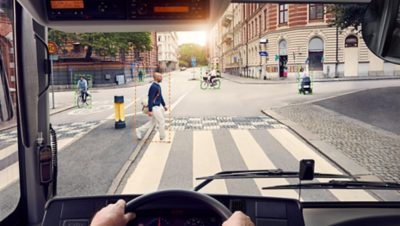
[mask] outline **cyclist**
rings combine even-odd
[[[217,73],[215,69],[213,69],[209,74],[209,81],[212,87],[214,85],[213,82],[213,80],[217,77]]]
[[[78,81],[77,85],[78,91],[81,97],[83,102],[86,103],[86,100],[89,95],[88,92],[88,84],[86,79],[85,79],[82,75]]]
[[[126,204],[124,200],[119,200],[114,204],[110,204],[99,211],[94,217],[92,221],[91,226],[124,226],[130,221],[132,220],[137,216],[133,213],[129,213],[125,214],[125,206]],[[241,212],[235,212],[228,220],[224,222],[222,226],[254,226],[254,224],[249,217]]]

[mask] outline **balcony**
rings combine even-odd
[[[227,27],[230,25],[233,20],[233,14],[229,13],[227,13],[223,16],[222,21],[222,26]]]
[[[225,43],[229,45],[233,42],[233,32],[229,32],[231,31],[227,32],[224,34],[223,33],[222,39],[223,43]]]

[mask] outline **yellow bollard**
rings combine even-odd
[[[115,129],[119,129],[124,128],[126,127],[125,118],[125,112],[124,101],[124,97],[122,96],[114,96],[115,117]]]

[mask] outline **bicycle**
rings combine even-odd
[[[80,108],[84,107],[85,105],[91,107],[92,105],[92,101],[91,96],[88,91],[86,97],[86,101],[83,101],[83,97],[81,92],[79,90],[77,93],[77,107]]]
[[[221,87],[221,83],[220,79],[219,79],[215,77],[212,79],[212,83],[208,77],[203,77],[203,79],[200,84],[200,88],[204,90],[210,87],[210,88],[219,89]]]

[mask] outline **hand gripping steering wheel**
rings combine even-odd
[[[164,191],[159,191],[140,196],[130,201],[126,204],[125,211],[126,213],[133,212],[140,207],[146,204],[149,204],[153,202],[156,202],[161,199],[166,198],[172,198],[179,199],[183,198],[199,202],[205,205],[208,209],[213,211],[216,214],[221,217],[221,221],[225,221],[233,214],[230,210],[221,203],[215,199],[207,195],[200,193],[192,191],[184,190],[162,190]]]

